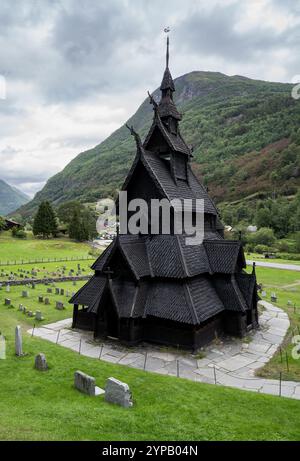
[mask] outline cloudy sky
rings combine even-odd
[[[160,84],[164,63],[164,27],[170,26],[171,54],[170,66],[174,77],[195,70],[219,71],[229,75],[239,74],[252,78],[273,81],[289,82],[300,73],[299,51],[300,47],[300,1],[294,0],[131,0],[1,0],[0,7],[0,178],[32,195],[43,186],[46,180],[61,169],[80,152],[96,145],[122,124],[138,107],[146,96],[146,89],[152,91]]]

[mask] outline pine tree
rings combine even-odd
[[[37,214],[35,216],[33,226],[33,235],[42,235],[43,238],[48,238],[52,235],[54,237],[57,232],[57,222],[55,214],[53,209],[51,205],[48,201],[45,201],[40,204]]]
[[[72,218],[70,222],[69,229],[69,234],[70,238],[80,241],[88,240],[89,238],[89,231],[84,219],[84,216],[78,211],[80,210],[74,210]]]

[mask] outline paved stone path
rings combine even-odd
[[[275,268],[285,270],[299,271],[300,273],[300,265],[294,264],[290,264],[278,263],[263,261],[257,260],[259,261],[255,261],[257,267],[258,266],[264,267]],[[246,261],[247,265],[252,266],[253,264],[253,260],[248,260]]]
[[[260,329],[249,334],[251,341],[247,342],[240,340],[228,339],[216,344],[210,345],[203,350],[204,358],[199,359],[193,354],[150,345],[143,345],[133,348],[127,348],[115,342],[107,340],[102,344],[94,341],[91,332],[86,332],[71,330],[71,318],[34,329],[34,335],[66,347],[89,357],[167,375],[178,376],[195,381],[221,385],[268,394],[279,395],[279,380],[264,379],[255,376],[255,371],[269,361],[283,340],[290,324],[287,314],[280,309],[265,301],[260,302],[264,309],[260,317]],[[300,382],[283,381],[281,387],[281,396],[300,399]],[[32,330],[28,330],[31,335]]]

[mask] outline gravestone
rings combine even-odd
[[[29,292],[27,291],[22,291],[22,296],[23,298],[27,298],[29,296]]]
[[[11,304],[11,300],[7,298],[6,297],[4,303],[6,306],[10,306]]]
[[[27,313],[28,317],[33,317],[34,315],[33,311],[29,310]]]
[[[266,297],[266,291],[262,291],[261,295],[263,296],[261,297]]]
[[[59,294],[60,293],[60,289],[58,288],[56,288],[55,291],[56,294]]]
[[[50,303],[50,299],[46,297],[44,301],[45,305],[49,305]]]
[[[22,335],[21,328],[20,326],[16,326],[15,331],[15,353],[17,356],[21,356],[23,355],[22,342]]]
[[[62,302],[58,301],[56,301],[56,309],[61,310],[65,309],[64,308],[64,304]]]
[[[47,288],[47,293],[52,293],[52,288]]]
[[[10,292],[10,285],[7,285],[6,288],[6,292]]]
[[[41,321],[43,320],[42,313],[42,312],[38,310],[38,312],[37,310],[35,314],[35,318],[37,321]]]
[[[75,388],[81,392],[91,396],[96,396],[104,393],[104,390],[100,388],[95,385],[95,378],[88,375],[80,371],[76,371],[74,374],[74,384]]]
[[[64,289],[61,289],[60,291],[60,295],[64,295]]]
[[[39,370],[40,371],[45,371],[49,368],[48,367],[45,355],[42,353],[40,353],[36,355],[35,360],[35,369]]]
[[[38,298],[38,302],[40,303],[44,303],[42,302],[44,301],[43,296],[39,296]]]
[[[19,304],[19,311],[23,311],[23,305],[21,304]]]
[[[0,359],[6,359],[6,341],[4,336],[0,333]]]
[[[275,292],[271,293],[271,302],[277,302],[277,297],[275,293],[273,293]]]
[[[132,395],[128,385],[127,384],[116,379],[112,377],[107,379],[106,383],[105,392],[105,399],[107,402],[114,403],[127,408],[133,405],[132,399]]]

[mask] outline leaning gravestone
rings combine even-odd
[[[91,396],[96,396],[104,393],[104,390],[96,386],[95,385],[95,378],[88,375],[80,371],[76,371],[74,374],[74,384],[75,388],[81,392]]]
[[[48,367],[45,355],[43,353],[39,353],[35,358],[35,369],[39,370],[40,371],[45,371],[49,368]]]
[[[124,407],[131,407],[133,404],[132,399],[132,395],[128,385],[112,377],[107,379],[105,390],[105,400],[108,402],[117,404]]]
[[[17,356],[21,356],[23,355],[22,342],[22,337],[21,328],[20,326],[16,326],[15,333],[15,353]]]

